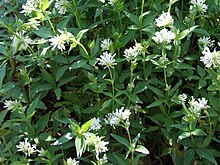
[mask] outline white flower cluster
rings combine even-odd
[[[206,0],[191,0],[190,3],[190,12],[194,12],[197,11],[203,13],[205,13],[207,11],[208,7],[209,6],[205,4]]]
[[[99,46],[103,49],[101,50],[104,51],[110,50],[110,46],[111,47],[113,43],[111,39],[105,39],[101,41],[101,45]]]
[[[113,54],[113,56],[110,52],[109,54],[107,51],[102,53],[104,54],[99,57],[101,58],[97,58],[97,61],[99,61],[99,65],[105,66],[103,67],[106,68],[106,67],[109,68],[114,68],[114,65],[118,65],[117,64],[114,58],[116,55],[117,54]]]
[[[174,21],[170,13],[171,12],[164,12],[155,20],[156,22],[156,26],[159,27],[163,27],[172,25]]]
[[[170,42],[176,38],[175,34],[171,31],[169,31],[169,30],[165,28],[160,31],[155,33],[153,37],[151,38],[158,44],[167,44],[172,43]]]
[[[108,149],[106,145],[110,144],[108,143],[110,142],[106,142],[102,140],[105,137],[101,137],[96,135],[92,133],[89,133],[89,132],[85,134],[85,136],[86,140],[85,140],[87,147],[88,145],[90,150],[92,146],[93,148],[94,146],[94,150],[96,154],[96,159],[98,160],[100,159],[99,156],[101,153],[104,153],[108,151]]]
[[[202,61],[205,65],[207,68],[214,67],[212,68],[217,68],[220,64],[220,51],[216,51],[215,49],[212,53],[208,47],[205,47],[202,53],[204,56],[200,57],[200,61]]]
[[[135,60],[139,53],[140,54],[143,50],[143,48],[141,44],[140,43],[136,43],[135,46],[131,47],[127,49],[125,49],[124,53],[124,57],[128,60],[126,61]]]
[[[40,0],[27,0],[26,4],[24,5],[22,5],[23,10],[20,12],[25,14],[23,15],[30,16],[31,16],[31,14],[33,11],[40,12],[41,10],[42,1]]]
[[[99,116],[97,119],[94,117],[90,126],[90,130],[94,130],[97,131],[101,129],[101,126]]]
[[[60,35],[57,34],[57,35],[50,39],[48,39],[50,40],[48,41],[52,43],[49,45],[53,46],[52,50],[53,50],[57,47],[58,49],[62,51],[65,50],[65,46],[66,42],[68,45],[70,42],[74,42],[75,40],[75,38],[72,33],[65,31],[67,30],[61,31],[63,30],[58,30],[60,33]]]
[[[24,106],[23,108],[23,106],[20,102],[16,100],[12,101],[10,100],[6,100],[4,103],[4,108],[8,109],[6,110],[16,111],[16,110],[20,112],[24,112],[25,108]]]
[[[32,45],[33,40],[27,35],[26,36],[24,31],[20,32],[15,33],[13,37],[11,37],[12,41],[12,46],[16,49],[20,51],[22,50],[26,50],[31,43]]]
[[[116,109],[116,111],[108,114],[106,115],[106,119],[104,119],[105,123],[111,125],[109,126],[113,126],[114,129],[116,125],[117,127],[121,122],[126,123],[128,124],[129,122],[129,117],[131,113],[129,109],[125,109],[124,107],[119,108],[121,109]]]
[[[57,12],[62,15],[66,13],[67,9],[68,5],[69,7],[69,2],[66,0],[56,0],[55,4],[55,8],[59,11]]]
[[[201,110],[204,110],[210,108],[209,104],[208,106],[207,103],[209,101],[204,98],[200,98],[196,100],[194,100],[196,99],[192,96],[188,103],[189,105],[189,109],[194,115],[199,116],[201,112]]]
[[[75,158],[73,160],[71,157],[67,159],[67,165],[79,165],[79,161],[76,161]]]
[[[214,40],[211,40],[210,37],[207,37],[203,36],[203,38],[199,38],[198,43],[202,48],[209,47],[213,47],[214,45]]]
[[[19,145],[16,145],[16,146],[18,150],[16,151],[20,151],[23,152],[26,156],[30,156],[30,155],[35,153],[37,151],[36,148],[36,144],[31,145],[28,141],[28,138],[25,138],[24,141],[19,142]]]

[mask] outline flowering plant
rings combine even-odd
[[[171,0],[167,1],[161,0],[34,0],[1,0],[0,5],[0,151],[0,164],[47,164],[52,165],[63,164],[67,165],[90,164],[96,165],[109,164],[135,165],[142,164],[176,164],[180,165],[203,164],[218,164],[220,155],[219,113],[220,91],[220,32],[219,23],[220,3],[216,0]]]

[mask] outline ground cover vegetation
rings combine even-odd
[[[100,165],[104,164],[123,165],[154,165],[161,164],[189,165],[193,164],[216,165],[220,162],[220,29],[220,0],[214,0],[48,0],[1,0],[0,5],[0,151],[0,164],[18,165],[23,164],[46,164],[53,165],[64,164],[68,165],[87,164]]]

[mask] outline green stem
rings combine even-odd
[[[74,1],[76,0],[72,0],[74,8],[74,14],[76,18],[76,20],[80,29],[82,29],[82,25],[80,17],[79,18],[79,13],[76,2]]]
[[[131,155],[131,161],[132,159],[131,163],[131,165],[134,159],[134,153],[133,146],[131,138],[130,132],[128,127],[125,128],[128,134],[128,137],[131,148],[132,146]]]
[[[145,0],[142,0],[141,10],[140,21],[139,19],[140,23],[139,21],[140,27],[140,41],[142,44],[142,30],[143,16],[144,6]]]
[[[47,14],[48,13],[44,13],[44,14],[47,19],[47,20],[49,23],[54,33],[56,33],[56,31],[50,19]]]
[[[79,41],[78,44],[83,50],[86,54],[86,57],[87,55],[88,59],[91,59],[91,57],[90,57],[88,52],[84,46],[85,45],[82,45]]]
[[[115,102],[115,97],[114,84],[114,80],[110,67],[107,67],[109,71],[111,81],[112,91],[112,101],[113,99],[112,104],[112,109],[114,112]]]
[[[9,152],[11,156],[15,156],[14,155],[11,151],[9,147],[8,149],[8,146],[5,140],[4,136],[2,136],[3,142],[5,144],[6,148]]]

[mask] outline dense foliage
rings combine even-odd
[[[67,0],[1,0],[0,5],[0,151],[0,164],[10,164],[14,165],[27,164],[65,164],[69,165],[84,164],[92,164],[96,165],[107,164],[133,165],[142,164],[148,165],[165,164],[185,165],[198,164],[218,164],[220,155],[220,19],[220,0]]]

